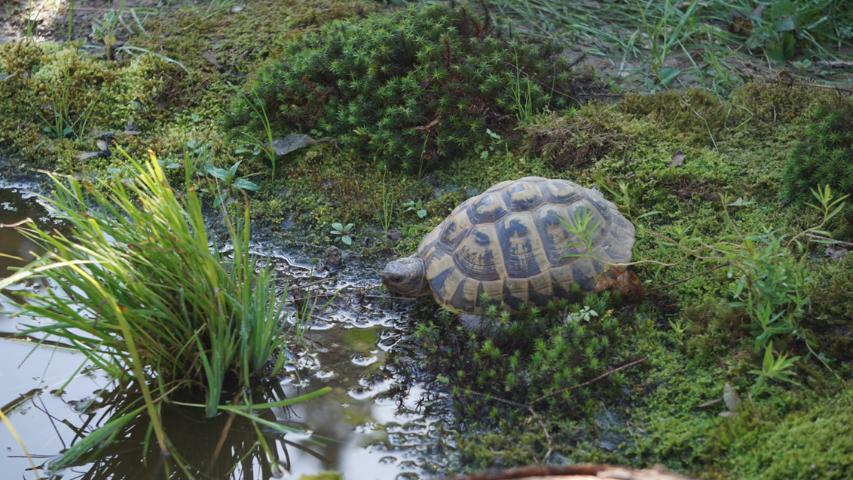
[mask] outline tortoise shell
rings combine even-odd
[[[575,287],[587,292],[592,291],[598,278],[611,264],[629,262],[636,230],[599,191],[582,187],[570,181],[537,177],[526,177],[518,180],[501,182],[462,203],[420,243],[416,255],[423,259],[428,283],[436,300],[452,310],[479,313],[483,307],[483,298],[516,309],[526,303],[542,306],[555,297],[567,297]]]

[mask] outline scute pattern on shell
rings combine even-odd
[[[600,192],[585,188],[566,180],[526,177],[518,180],[498,183],[485,192],[462,203],[422,241],[416,254],[425,261],[427,279],[434,296],[438,302],[454,310],[477,313],[482,309],[481,298],[485,293],[489,300],[501,303],[515,309],[526,303],[543,306],[552,298],[568,296],[574,283],[584,291],[592,291],[598,277],[610,264],[630,262],[636,230]],[[566,230],[562,222],[571,222],[582,209],[589,211],[597,226],[593,231],[592,252],[584,252],[578,239]]]

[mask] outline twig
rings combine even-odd
[[[768,83],[780,84],[784,85],[793,86],[810,87],[827,89],[851,93],[853,93],[853,89],[843,87],[834,85],[828,85],[815,83],[801,82],[797,82],[788,80],[766,79]]]
[[[551,397],[557,394],[571,391],[590,385],[613,374],[644,362],[648,359],[643,357],[623,365],[612,369],[590,380],[584,382],[551,392],[536,399],[530,404],[533,405],[541,401]]]
[[[686,278],[663,285],[662,289],[667,289],[673,286],[681,284],[686,282],[692,279],[697,277],[706,275],[729,265],[729,263],[722,263],[724,264],[719,264],[711,268],[701,272],[691,275]]]

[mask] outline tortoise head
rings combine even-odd
[[[395,294],[408,297],[415,297],[428,294],[430,290],[426,278],[426,271],[424,263],[422,259],[414,256],[398,259],[388,263],[380,275],[383,283],[389,291]]]

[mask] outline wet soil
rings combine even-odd
[[[268,243],[256,244],[256,253],[271,261],[293,301],[289,321],[292,343],[287,374],[268,386],[277,397],[290,397],[328,386],[333,390],[323,397],[285,409],[272,410],[261,416],[266,420],[292,427],[295,432],[285,435],[264,427],[263,434],[279,465],[271,469],[257,443],[253,424],[239,419],[230,423],[224,414],[210,421],[189,410],[169,406],[163,413],[169,436],[176,450],[199,478],[269,478],[281,473],[287,479],[329,470],[341,472],[348,479],[380,479],[415,478],[445,470],[451,460],[450,417],[446,393],[413,379],[412,371],[400,372],[384,361],[410,328],[412,304],[389,298],[377,289],[376,265],[351,260],[342,272],[335,274],[317,272],[308,253]],[[0,471],[13,472],[14,478],[36,478],[36,471],[63,450],[75,444],[132,395],[115,388],[111,381],[86,365],[83,356],[65,347],[12,338],[28,320],[0,315],[0,359],[0,402],[30,455],[29,459],[7,429],[0,429]],[[148,419],[143,415],[125,430],[125,435],[98,458],[63,472],[73,478],[100,479],[175,478],[142,450]],[[52,221],[24,185],[7,185],[0,189],[0,223],[11,224],[28,217],[44,222]],[[33,245],[8,227],[0,229],[0,252],[26,257]],[[0,259],[0,276],[9,275],[7,268],[21,265],[23,260]],[[297,310],[312,310],[312,319],[305,324],[294,325]],[[2,311],[13,311],[15,306],[7,300]]]

